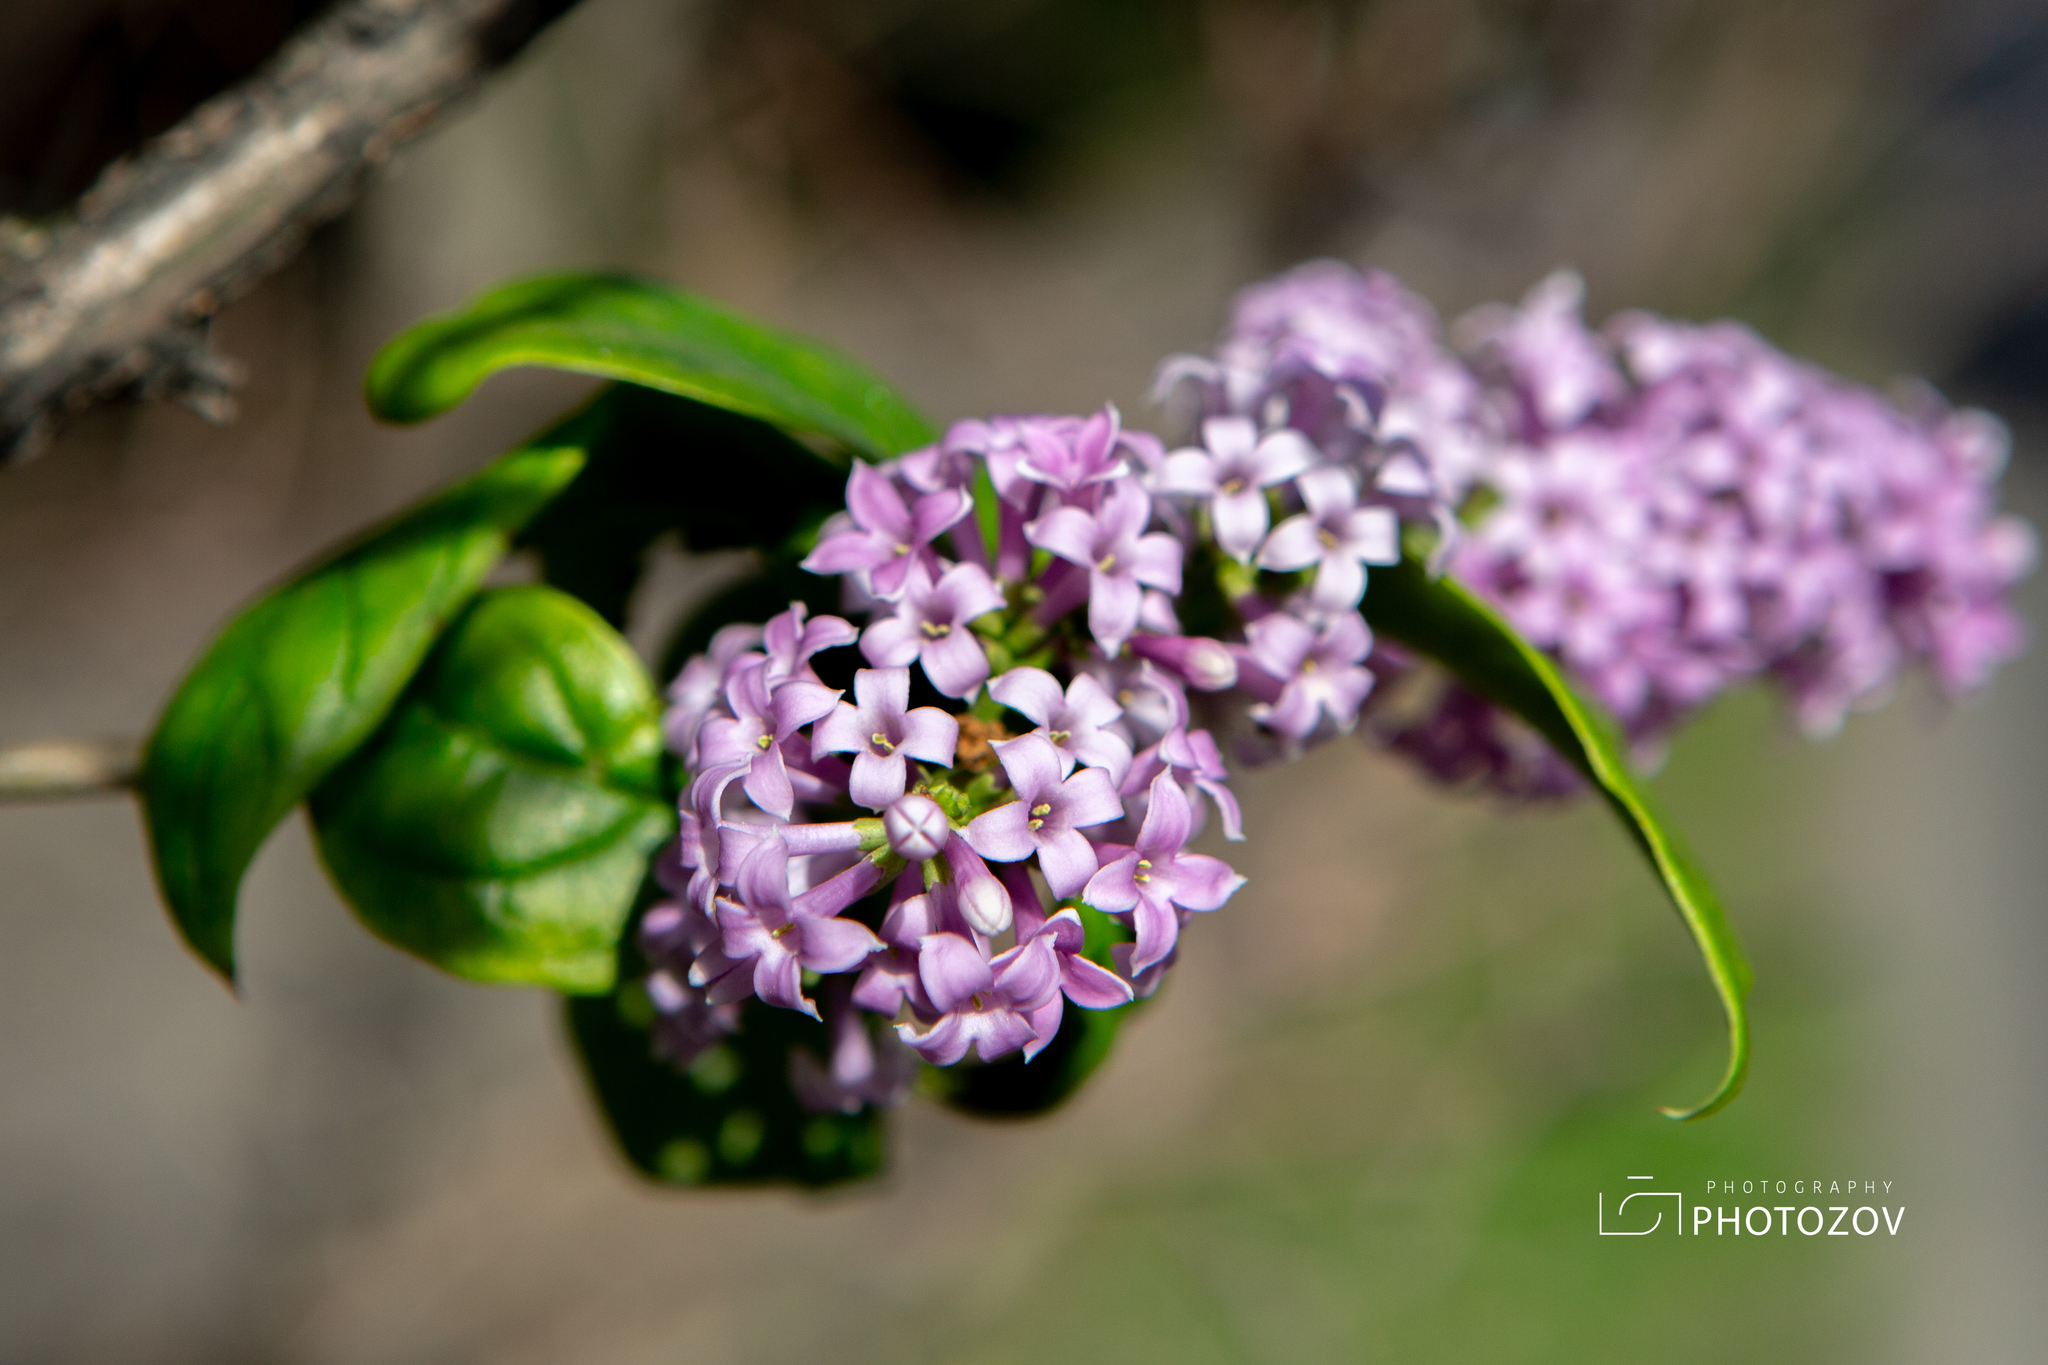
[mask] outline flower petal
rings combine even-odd
[[[1017,862],[1029,857],[1038,848],[1028,828],[1028,811],[1023,801],[1013,801],[983,813],[967,825],[961,832],[969,846],[983,857],[997,862]]]
[[[913,534],[912,518],[901,494],[887,476],[865,462],[855,461],[847,485],[846,506],[863,529],[903,542],[910,540]]]
[[[828,974],[850,971],[873,953],[882,950],[884,945],[867,927],[852,919],[834,916],[821,918],[801,917],[796,921],[796,932],[801,938],[801,961],[803,966],[818,972]]]
[[[1093,566],[1094,550],[1098,532],[1095,519],[1079,508],[1061,507],[1027,524],[1024,529],[1027,541],[1076,564]]]
[[[963,699],[972,695],[988,677],[990,669],[985,652],[974,635],[963,627],[957,627],[947,634],[923,644],[920,660],[927,677],[935,688],[945,695]]]
[[[1190,910],[1205,912],[1219,909],[1247,881],[1221,859],[1199,854],[1183,854],[1175,859],[1169,877],[1169,899],[1175,904]]]
[[[1319,562],[1325,553],[1319,534],[1320,527],[1311,515],[1303,514],[1289,518],[1274,529],[1259,552],[1258,561],[1260,567],[1283,572],[1291,572]]]
[[[922,645],[921,635],[916,624],[900,616],[877,619],[865,629],[860,640],[861,652],[877,668],[905,666],[917,661]]]
[[[1044,669],[1021,665],[1011,669],[989,683],[989,694],[996,701],[1041,725],[1047,725],[1066,699],[1057,680]]]
[[[1138,854],[1134,851],[1129,851],[1102,866],[1087,882],[1082,897],[1087,903],[1105,911],[1118,912],[1129,910],[1137,903],[1139,892],[1134,876]],[[1097,851],[1100,856],[1110,856],[1114,851],[1114,847],[1105,847]]]
[[[1218,493],[1211,502],[1212,519],[1216,543],[1239,562],[1247,561],[1265,539],[1269,524],[1269,507],[1264,493],[1253,486],[1234,493]]]
[[[1078,1006],[1090,1009],[1109,1009],[1130,1002],[1135,996],[1130,984],[1110,971],[1083,957],[1067,956],[1062,963],[1062,992]]]
[[[988,961],[970,940],[953,932],[926,935],[919,945],[919,977],[932,1003],[943,1012],[950,1013],[971,1002],[976,994],[990,990],[994,982],[994,974]]]
[[[958,743],[959,722],[956,717],[936,707],[920,707],[904,713],[901,726],[902,736],[897,745],[898,751],[929,763],[951,766],[954,762]]]
[[[875,810],[882,810],[904,795],[907,785],[907,762],[899,756],[885,757],[862,750],[853,759],[848,793],[856,804]]]
[[[1085,768],[1074,773],[1060,788],[1062,822],[1072,828],[1083,828],[1121,818],[1125,811],[1109,774],[1098,768]]]
[[[1074,830],[1066,830],[1041,839],[1037,846],[1040,868],[1055,897],[1064,898],[1078,894],[1097,870],[1098,862],[1094,847],[1085,836]]]

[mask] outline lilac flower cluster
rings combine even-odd
[[[1705,699],[1746,678],[1767,674],[1782,687],[1797,723],[1810,734],[1834,731],[1850,709],[1881,701],[1904,664],[1925,661],[1950,694],[1974,688],[2022,646],[2022,628],[2004,598],[2032,562],[2032,534],[2018,518],[1994,516],[1995,484],[2008,450],[2005,431],[1985,413],[1951,411],[1925,391],[1906,409],[1781,353],[1736,323],[1695,326],[1632,312],[1596,333],[1581,321],[1579,281],[1563,273],[1540,283],[1519,309],[1485,309],[1468,320],[1476,361],[1495,382],[1511,428],[1484,477],[1499,499],[1450,559],[1453,571],[1497,602],[1520,631],[1564,660],[1638,739],[1657,740]]]
[[[800,604],[765,624],[727,626],[672,684],[665,738],[688,774],[679,843],[655,870],[670,896],[641,921],[658,1052],[679,1067],[737,1026],[747,998],[827,1019],[832,1057],[795,1059],[791,1081],[808,1105],[849,1110],[902,1097],[915,1064],[1038,1055],[1071,1007],[1113,1009],[1156,991],[1191,915],[1220,908],[1243,882],[1225,862],[1188,850],[1213,810],[1227,839],[1244,837],[1217,732],[1246,760],[1280,757],[1357,725],[1441,775],[1527,795],[1574,790],[1574,774],[1538,739],[1456,684],[1414,700],[1424,674],[1366,625],[1371,568],[1397,563],[1409,534],[1577,675],[1648,746],[1719,689],[1755,675],[1778,680],[1803,727],[1822,731],[1881,693],[1904,663],[1926,660],[1949,691],[1972,687],[2022,643],[2004,596],[2031,563],[2031,532],[1993,506],[2005,437],[1994,421],[1922,398],[1906,410],[1780,354],[1737,325],[1693,327],[1632,313],[1596,333],[1581,321],[1577,280],[1553,276],[1516,308],[1481,309],[1460,324],[1462,351],[1446,345],[1431,309],[1388,277],[1323,261],[1246,291],[1216,352],[1165,363],[1159,393],[1195,393],[1195,440],[1174,450],[1102,413],[961,421],[936,445],[850,473],[845,511],[826,524],[803,567],[841,580],[847,616],[810,616]]]
[[[1691,327],[1636,312],[1596,332],[1582,322],[1577,278],[1563,273],[1540,283],[1519,308],[1481,308],[1460,322],[1458,349],[1443,343],[1430,310],[1387,276],[1320,261],[1245,291],[1213,357],[1168,360],[1160,384],[1201,381],[1205,442],[1218,463],[1243,450],[1273,454],[1229,465],[1236,478],[1313,517],[1312,535],[1269,536],[1261,511],[1214,506],[1217,543],[1263,571],[1317,568],[1314,583],[1275,605],[1316,626],[1355,586],[1333,559],[1349,555],[1352,507],[1384,507],[1437,528],[1436,562],[1495,603],[1518,630],[1565,663],[1619,718],[1645,755],[1707,698],[1752,676],[1776,680],[1803,730],[1826,733],[1851,709],[1880,701],[1904,665],[1925,661],[1948,693],[1967,691],[2021,647],[2023,633],[2005,598],[2033,561],[2031,530],[1994,507],[2007,438],[1989,415],[1951,410],[1924,390],[1903,407],[1788,357],[1734,323]],[[1478,780],[1524,796],[1577,790],[1574,773],[1532,735],[1462,687],[1440,684],[1417,706],[1414,687],[1381,687],[1370,702],[1370,732],[1447,780]],[[1397,649],[1377,648],[1363,663],[1380,682],[1426,681]],[[1254,638],[1267,603],[1249,593],[1237,602]],[[1321,484],[1333,467],[1349,474],[1356,500]],[[1245,424],[1233,431],[1216,428],[1219,413]]]
[[[1219,909],[1243,882],[1225,862],[1187,849],[1213,806],[1228,838],[1243,834],[1215,739],[1192,724],[1188,688],[1222,690],[1238,682],[1239,660],[1224,644],[1180,634],[1172,598],[1181,590],[1187,520],[1148,491],[1168,462],[1162,447],[1106,410],[1089,418],[1024,417],[957,424],[942,443],[883,465],[853,468],[845,513],[824,528],[804,567],[842,578],[855,623],[795,606],[762,626],[729,625],[674,680],[664,732],[689,777],[678,844],[656,869],[670,896],[641,921],[659,1053],[680,1067],[738,1025],[747,998],[828,1019],[830,1062],[796,1058],[792,1080],[804,1101],[820,1109],[892,1102],[905,1092],[912,1052],[933,1064],[1037,1054],[1055,1037],[1067,1007],[1113,1009],[1157,990],[1189,915]],[[845,690],[825,685],[819,656],[856,644],[862,660]],[[1286,704],[1290,685],[1275,678],[1274,701]]]

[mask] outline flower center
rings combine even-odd
[[[757,746],[760,750],[765,751],[771,747],[773,741],[771,732],[763,731],[757,738],[756,742]]]
[[[949,636],[954,627],[950,623],[927,620],[921,623],[921,628],[925,636],[929,639],[936,640]]]
[[[894,745],[884,733],[876,732],[870,736],[873,745],[884,757],[894,753]]]
[[[1318,667],[1317,661],[1313,658],[1308,658],[1303,660],[1299,670],[1303,675],[1311,674],[1317,671]]]
[[[795,926],[793,921],[775,929],[770,932],[770,937],[779,939],[789,933]]]
[[[1043,802],[1030,808],[1030,818],[1027,823],[1030,830],[1036,831],[1042,828],[1046,817],[1050,815],[1052,808],[1049,802]]]
[[[1112,552],[1103,556],[1096,566],[1097,570],[1105,574],[1113,572],[1117,561],[1116,553]]]
[[[1137,861],[1133,879],[1137,882],[1142,883],[1150,882],[1150,870],[1154,864],[1148,859],[1141,858]]]
[[[1328,528],[1320,528],[1317,533],[1318,540],[1327,550],[1333,550],[1337,548],[1339,543],[1337,538]]]
[[[1242,493],[1247,486],[1247,480],[1242,476],[1232,476],[1222,484],[1220,491],[1227,495],[1234,495]]]
[[[910,555],[912,547],[909,543],[899,542],[893,546],[894,553],[898,556]]]
[[[1064,745],[1071,739],[1071,732],[1066,730],[1048,731],[1048,739],[1056,746]]]

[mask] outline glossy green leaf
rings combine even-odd
[[[379,726],[448,622],[475,593],[515,532],[571,481],[582,466],[588,419],[579,415],[273,591],[236,618],[183,680],[146,747],[141,792],[158,881],[178,929],[198,955],[232,981],[237,893],[248,864],[276,824]]]
[[[567,1000],[567,1023],[608,1126],[632,1166],[652,1180],[687,1186],[784,1182],[817,1187],[874,1176],[884,1164],[886,1135],[883,1114],[869,1106],[854,1115],[805,1113],[790,1088],[789,1071],[792,1049],[807,1049],[822,1065],[827,1055],[827,1030],[808,1017],[750,1000],[742,1011],[740,1031],[699,1056],[684,1074],[652,1055],[645,1001],[630,989],[618,995]]]
[[[921,1088],[957,1109],[989,1117],[1021,1117],[1044,1113],[1068,1100],[1106,1060],[1125,1021],[1146,1003],[1142,1001],[1111,1010],[1088,1010],[1066,1003],[1056,1037],[1028,1063],[1020,1054],[991,1063],[963,1062],[950,1067],[925,1067]],[[1129,929],[1090,906],[1074,901],[1087,933],[1084,955],[1113,970],[1110,945],[1130,940]]]
[[[1749,1061],[1749,1029],[1744,1001],[1751,984],[1750,969],[1713,888],[1677,832],[1663,819],[1626,762],[1624,747],[1611,722],[1567,683],[1555,662],[1516,633],[1488,604],[1448,576],[1433,577],[1412,556],[1397,566],[1373,571],[1363,609],[1375,631],[1441,664],[1471,688],[1522,718],[1542,735],[1604,795],[1649,860],[1702,953],[1725,1012],[1731,1046],[1721,1085],[1698,1106],[1662,1110],[1673,1119],[1701,1118],[1719,1111],[1739,1094]]]
[[[321,855],[344,895],[373,933],[431,963],[470,979],[543,985],[574,993],[603,992],[613,985],[618,942],[654,850],[674,831],[674,810],[658,795],[659,711],[651,681],[625,641],[587,607],[550,587],[530,586],[487,592],[452,626],[380,732],[311,796]]]
[[[388,344],[373,363],[365,383],[371,409],[386,421],[421,421],[460,403],[486,377],[509,366],[541,366],[620,380],[682,396],[776,425],[793,433],[822,435],[871,457],[887,457],[933,440],[929,423],[873,373],[827,348],[754,323],[696,296],[649,281],[610,274],[568,274],[520,280],[491,289],[460,310],[420,323]]]

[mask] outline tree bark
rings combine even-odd
[[[297,253],[310,229],[340,214],[353,199],[364,176],[577,0],[347,0],[296,35],[253,78],[205,103],[165,135],[108,168],[72,210],[45,224],[0,220],[0,460],[19,461],[40,452],[60,418],[110,398],[171,397],[215,421],[231,420],[241,368],[208,345],[210,315]]]

